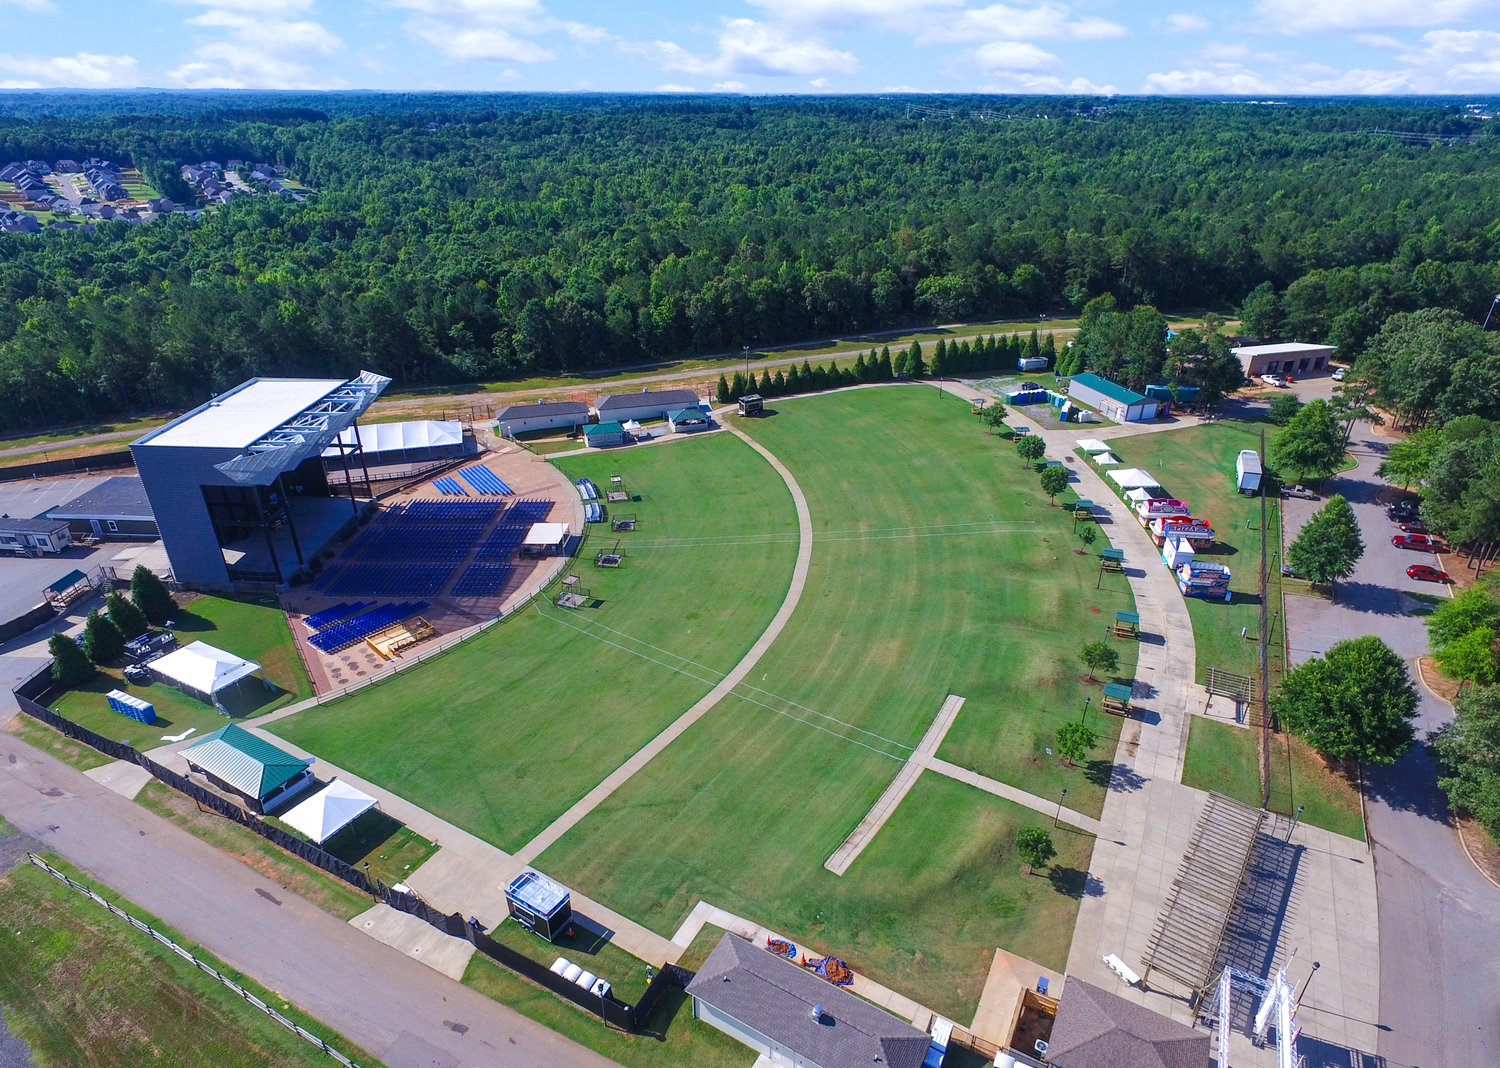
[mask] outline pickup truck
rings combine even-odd
[[[1281,495],[1284,497],[1295,497],[1307,500],[1315,501],[1320,499],[1318,494],[1298,484],[1294,486],[1281,486]]]

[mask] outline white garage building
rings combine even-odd
[[[1167,402],[1143,396],[1116,383],[1087,372],[1072,376],[1068,391],[1069,399],[1095,409],[1112,421],[1119,423],[1155,419]]]
[[[575,401],[562,401],[508,406],[496,415],[496,430],[502,437],[512,437],[518,434],[536,431],[556,429],[572,429],[589,422],[589,408],[587,404]]]
[[[597,402],[596,407],[600,422],[613,421],[624,423],[629,420],[664,419],[687,408],[697,408],[702,406],[701,398],[691,390],[675,389],[658,391],[643,390],[639,393],[614,395],[603,398]]]

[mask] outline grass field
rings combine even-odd
[[[36,867],[23,862],[0,881],[0,998],[10,1030],[33,1049],[38,1064],[134,1068],[139,1065],[184,1066],[217,1065],[225,1068],[330,1064],[326,1054],[246,1004],[241,998],[164,947]],[[292,1008],[196,947],[187,947],[364,1066],[378,1063],[338,1035]],[[138,908],[97,885],[100,894],[185,945],[185,941]]]
[[[1093,592],[1097,562],[1075,554],[1071,520],[1048,501],[1003,440],[985,433],[966,405],[927,389],[891,387],[777,402],[778,416],[744,425],[791,469],[808,497],[815,531],[811,573],[797,613],[748,681],[546,854],[541,867],[665,934],[672,931],[699,897],[774,925],[961,1019],[973,1010],[995,944],[1060,967],[1065,958],[1092,840],[1062,832],[1066,877],[1024,881],[1004,857],[1012,831],[1035,814],[928,773],[843,878],[821,865],[894,776],[950,691],[968,698],[941,755],[1049,798],[1067,785],[1069,805],[1098,812],[1109,763],[1069,771],[1044,753],[1057,726],[1080,713],[1087,693],[1073,652],[1128,595]],[[1112,753],[1119,723],[1095,714],[1099,757]]]
[[[1197,656],[1197,681],[1204,682],[1209,666],[1246,675],[1258,675],[1257,643],[1240,638],[1242,628],[1255,635],[1259,628],[1260,499],[1239,494],[1234,487],[1235,458],[1241,449],[1258,449],[1261,429],[1273,429],[1266,424],[1228,420],[1160,433],[1121,439],[1112,448],[1124,465],[1143,468],[1162,481],[1163,488],[1192,507],[1193,514],[1209,521],[1217,535],[1212,550],[1199,556],[1231,567],[1233,600],[1228,604],[1196,598],[1184,598],[1192,624]],[[1280,501],[1275,497],[1267,499],[1268,546],[1272,554],[1280,551]],[[1282,626],[1278,617],[1271,643],[1270,667],[1273,687],[1285,668],[1281,638]],[[1281,612],[1280,556],[1272,560],[1268,592],[1272,611]]]
[[[236,720],[263,714],[285,704],[312,696],[313,690],[294,645],[284,614],[275,603],[201,596],[183,605],[175,614],[173,629],[183,647],[198,640],[261,663],[263,676],[277,686],[275,693],[250,681],[224,701]],[[228,720],[213,707],[161,681],[143,686],[127,683],[119,667],[101,670],[88,684],[64,694],[50,705],[54,711],[107,737],[127,741],[143,750],[156,747],[162,734],[177,734],[193,726],[202,734],[224,725]],[[104,695],[115,688],[153,703],[158,721],[150,727],[110,710]]]
[[[1353,784],[1332,769],[1301,739],[1285,734],[1272,735],[1271,766],[1272,794],[1269,805],[1271,810],[1291,814],[1299,804],[1305,807],[1300,819],[1309,824],[1364,841],[1365,837],[1358,793]],[[1261,797],[1257,763],[1257,731],[1195,716],[1192,720],[1182,782],[1201,789],[1216,791],[1259,808]]]
[[[512,850],[526,842],[704,694],[742,657],[773,616],[785,595],[795,557],[795,511],[785,485],[768,464],[744,443],[725,433],[692,441],[567,459],[561,465],[570,478],[588,476],[601,486],[616,472],[641,499],[615,509],[637,515],[640,529],[626,534],[595,533],[583,553],[587,556],[618,541],[626,556],[623,568],[603,571],[582,563],[579,575],[601,606],[571,612],[542,603],[437,658],[347,698],[277,722],[272,729],[314,753],[371,779],[497,845]]]
[[[112,758],[85,744],[74,741],[43,723],[19,712],[4,728],[28,744],[81,771],[86,771],[110,762]]]

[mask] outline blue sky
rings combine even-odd
[[[161,0],[0,0],[0,87],[107,87],[673,91],[777,93],[846,92],[1047,92],[1266,95],[1500,92],[1500,0],[1257,0],[1228,7],[1174,2],[918,0]]]

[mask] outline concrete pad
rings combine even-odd
[[[1035,989],[1039,976],[1049,980],[1048,998],[1060,998],[1065,978],[1057,972],[997,947],[970,1029],[972,1033],[1003,1048],[1008,1046],[1019,1000],[1024,991]]]
[[[447,935],[418,918],[380,903],[350,920],[350,925],[455,980],[461,980],[475,948],[469,941]]]
[[[85,771],[86,776],[128,799],[133,799],[145,785],[153,780],[153,776],[144,768],[133,762],[117,760],[110,763]]]

